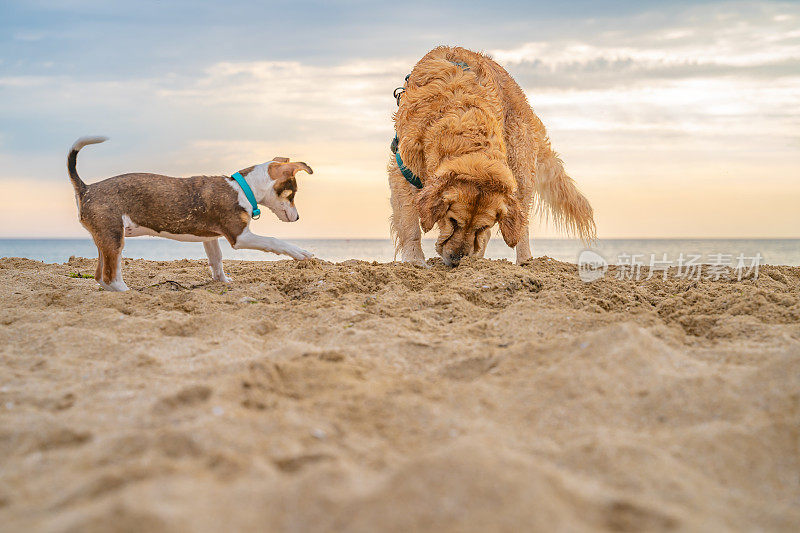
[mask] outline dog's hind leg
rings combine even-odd
[[[121,292],[129,290],[123,279],[122,272],[122,250],[124,246],[124,241],[122,224],[120,223],[119,227],[107,228],[95,239],[102,256],[102,275],[97,281],[107,290],[115,292]]]
[[[104,262],[103,285],[107,290],[115,292],[122,292],[130,290],[123,279],[122,272],[122,246],[121,248],[104,253],[103,264]]]
[[[505,137],[507,149],[507,162],[517,183],[516,195],[525,212],[524,225],[518,242],[515,248],[516,252],[516,263],[521,264],[532,257],[530,242],[530,210],[534,203],[535,193],[535,185],[536,157],[538,146],[538,134],[544,135],[544,128],[539,121],[534,123],[535,116],[527,105],[522,108],[513,108],[508,110],[505,123]],[[537,128],[541,128],[541,133]]]
[[[98,245],[98,261],[95,273],[95,279],[97,282],[102,284],[103,266],[103,255],[102,251]]]
[[[392,213],[390,227],[395,243],[395,251],[400,253],[401,260],[422,266],[426,266],[424,254],[421,245],[421,238],[422,234],[417,210],[414,203],[415,190],[403,177],[398,168],[396,162],[393,157],[388,169],[391,194],[391,200]]]
[[[231,281],[231,279],[227,277],[223,269],[222,254],[218,240],[217,238],[213,240],[205,241],[203,243],[206,254],[208,258],[213,280],[227,283]]]

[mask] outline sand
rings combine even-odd
[[[618,281],[612,275],[588,285],[579,280],[575,265],[539,258],[521,267],[502,261],[474,260],[450,271],[438,262],[428,270],[402,264],[298,262],[225,262],[234,284],[211,283],[205,262],[125,260],[126,281],[134,290],[123,294],[101,291],[94,281],[69,276],[94,273],[94,259],[51,265],[23,259],[1,259],[0,264],[0,530],[87,531],[643,531],[798,531],[800,518],[800,267],[763,267],[758,281]]]

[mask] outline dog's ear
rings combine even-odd
[[[417,204],[422,230],[426,233],[431,230],[438,220],[444,217],[450,205],[443,196],[444,187],[440,184],[424,186],[417,198]]]
[[[294,177],[299,171],[304,171],[310,174],[313,174],[313,170],[304,162],[276,162],[277,164],[270,165],[268,168],[268,172],[273,180],[278,181],[287,180]]]
[[[294,162],[292,163],[288,163],[284,166],[290,166],[292,169],[292,177],[300,171],[304,171],[309,174],[313,174],[313,169],[304,162]]]
[[[283,157],[274,157],[271,161],[284,163],[289,162],[289,158]]]
[[[525,223],[525,215],[520,202],[516,196],[511,195],[506,199],[505,208],[501,213],[499,219],[499,224],[502,236],[506,244],[510,247],[515,247],[521,238]]]

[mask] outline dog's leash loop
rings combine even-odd
[[[393,95],[396,100],[398,106],[399,108],[400,102],[400,98],[405,91],[405,86],[400,86],[402,87],[398,87],[393,91]],[[410,77],[410,72],[409,74],[405,76],[405,82],[407,83]]]
[[[405,91],[405,87],[398,87],[394,90],[393,95],[396,100],[398,107],[400,104],[400,99],[402,95]]]

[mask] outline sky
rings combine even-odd
[[[396,105],[391,93],[420,58],[437,44],[458,45],[490,54],[518,80],[574,179],[593,205],[600,238],[800,238],[800,2],[573,1],[523,2],[257,2],[40,0],[0,1],[0,237],[83,237],[66,168],[66,152],[77,137],[102,133],[112,140],[82,150],[77,168],[87,183],[128,172],[143,171],[171,175],[228,174],[279,155],[305,161],[315,169],[313,176],[300,175],[296,202],[302,219],[289,225],[267,215],[252,224],[255,232],[286,238],[389,238],[389,192],[386,173]],[[543,223],[533,224],[533,238],[563,236]]]

